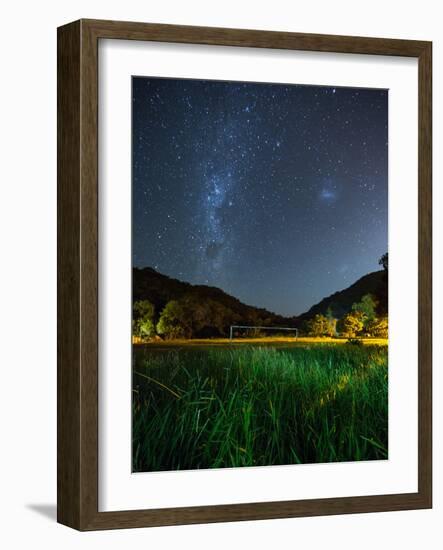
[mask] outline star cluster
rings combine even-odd
[[[150,266],[167,275],[196,284],[216,285],[246,303],[287,315],[300,314],[322,298],[353,283],[357,278],[378,268],[377,260],[387,249],[388,165],[388,94],[387,90],[133,77],[133,265]]]

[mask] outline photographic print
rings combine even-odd
[[[143,77],[132,77],[132,471],[143,472],[381,460],[388,459],[388,90],[380,89]]]

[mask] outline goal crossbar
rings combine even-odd
[[[298,336],[298,329],[293,327],[277,327],[257,326],[235,325],[231,325],[230,328],[230,340],[234,339],[233,338],[233,335],[234,329],[257,329],[264,330],[287,331],[294,331],[295,333],[295,337],[297,340]]]

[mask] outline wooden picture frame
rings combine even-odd
[[[432,122],[431,95],[432,43],[423,41],[321,35],[92,20],[80,20],[58,28],[58,484],[58,522],[80,530],[92,530],[279,518],[428,508],[432,506],[431,338],[432,296],[431,216]],[[418,435],[418,492],[414,493],[288,501],[107,512],[98,511],[98,234],[98,43],[100,39],[116,39],[328,52],[412,57],[418,58],[419,114],[418,126],[419,238],[419,280]]]

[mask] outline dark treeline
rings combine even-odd
[[[149,267],[141,269],[133,268],[134,335],[147,338],[157,335],[172,338],[207,338],[229,336],[230,325],[239,324],[261,326],[295,326],[296,318],[287,318],[264,309],[247,305],[218,288],[204,285],[193,285],[166,276]]]

